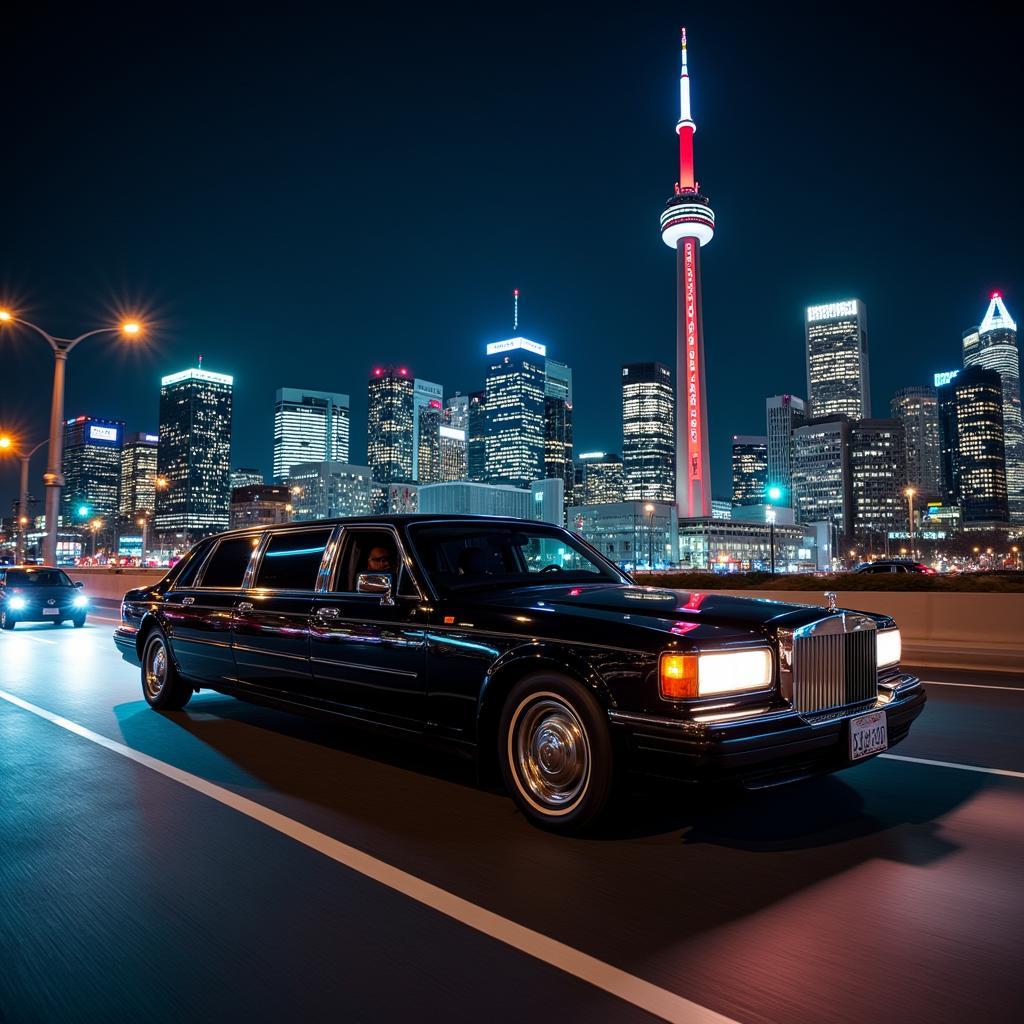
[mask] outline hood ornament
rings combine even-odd
[[[830,591],[824,593],[824,595],[828,601],[828,608],[830,612],[835,612],[837,609],[837,593]]]

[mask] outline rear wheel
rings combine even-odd
[[[505,784],[523,813],[538,825],[558,831],[581,831],[596,821],[610,802],[614,772],[613,749],[605,712],[591,692],[570,677],[547,673],[529,676],[514,686],[503,708],[499,732],[500,760]]]
[[[16,619],[10,612],[4,609],[0,613],[0,628],[7,630],[13,630],[16,624]]]
[[[141,666],[141,674],[144,697],[151,707],[158,710],[177,710],[183,708],[192,696],[192,689],[178,673],[165,635],[158,628],[148,636],[144,645]]]

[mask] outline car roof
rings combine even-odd
[[[468,514],[435,514],[405,513],[401,514],[385,514],[376,516],[340,517],[323,519],[295,521],[288,523],[242,527],[220,532],[215,536],[225,536],[292,527],[296,528],[346,526],[383,526],[402,527],[410,524],[462,522],[473,524],[519,525],[525,527],[541,527],[565,530],[565,528],[549,522],[512,517],[472,515]]]

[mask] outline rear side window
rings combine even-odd
[[[171,583],[174,588],[186,588],[194,586],[197,575],[211,546],[207,543],[193,550],[187,562]]]
[[[310,591],[314,590],[321,561],[332,531],[323,530],[280,533],[273,535],[264,553],[253,586],[259,588]]]
[[[221,541],[209,560],[202,577],[201,586],[205,588],[241,588],[246,569],[258,538],[247,536],[238,538],[232,538]]]

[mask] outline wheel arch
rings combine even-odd
[[[147,611],[141,621],[136,636],[135,645],[137,654],[141,662],[146,641],[155,630],[159,630],[163,633],[166,640],[168,650],[173,660],[175,669],[180,672],[180,667],[173,648],[170,632],[156,614],[151,611]]]

